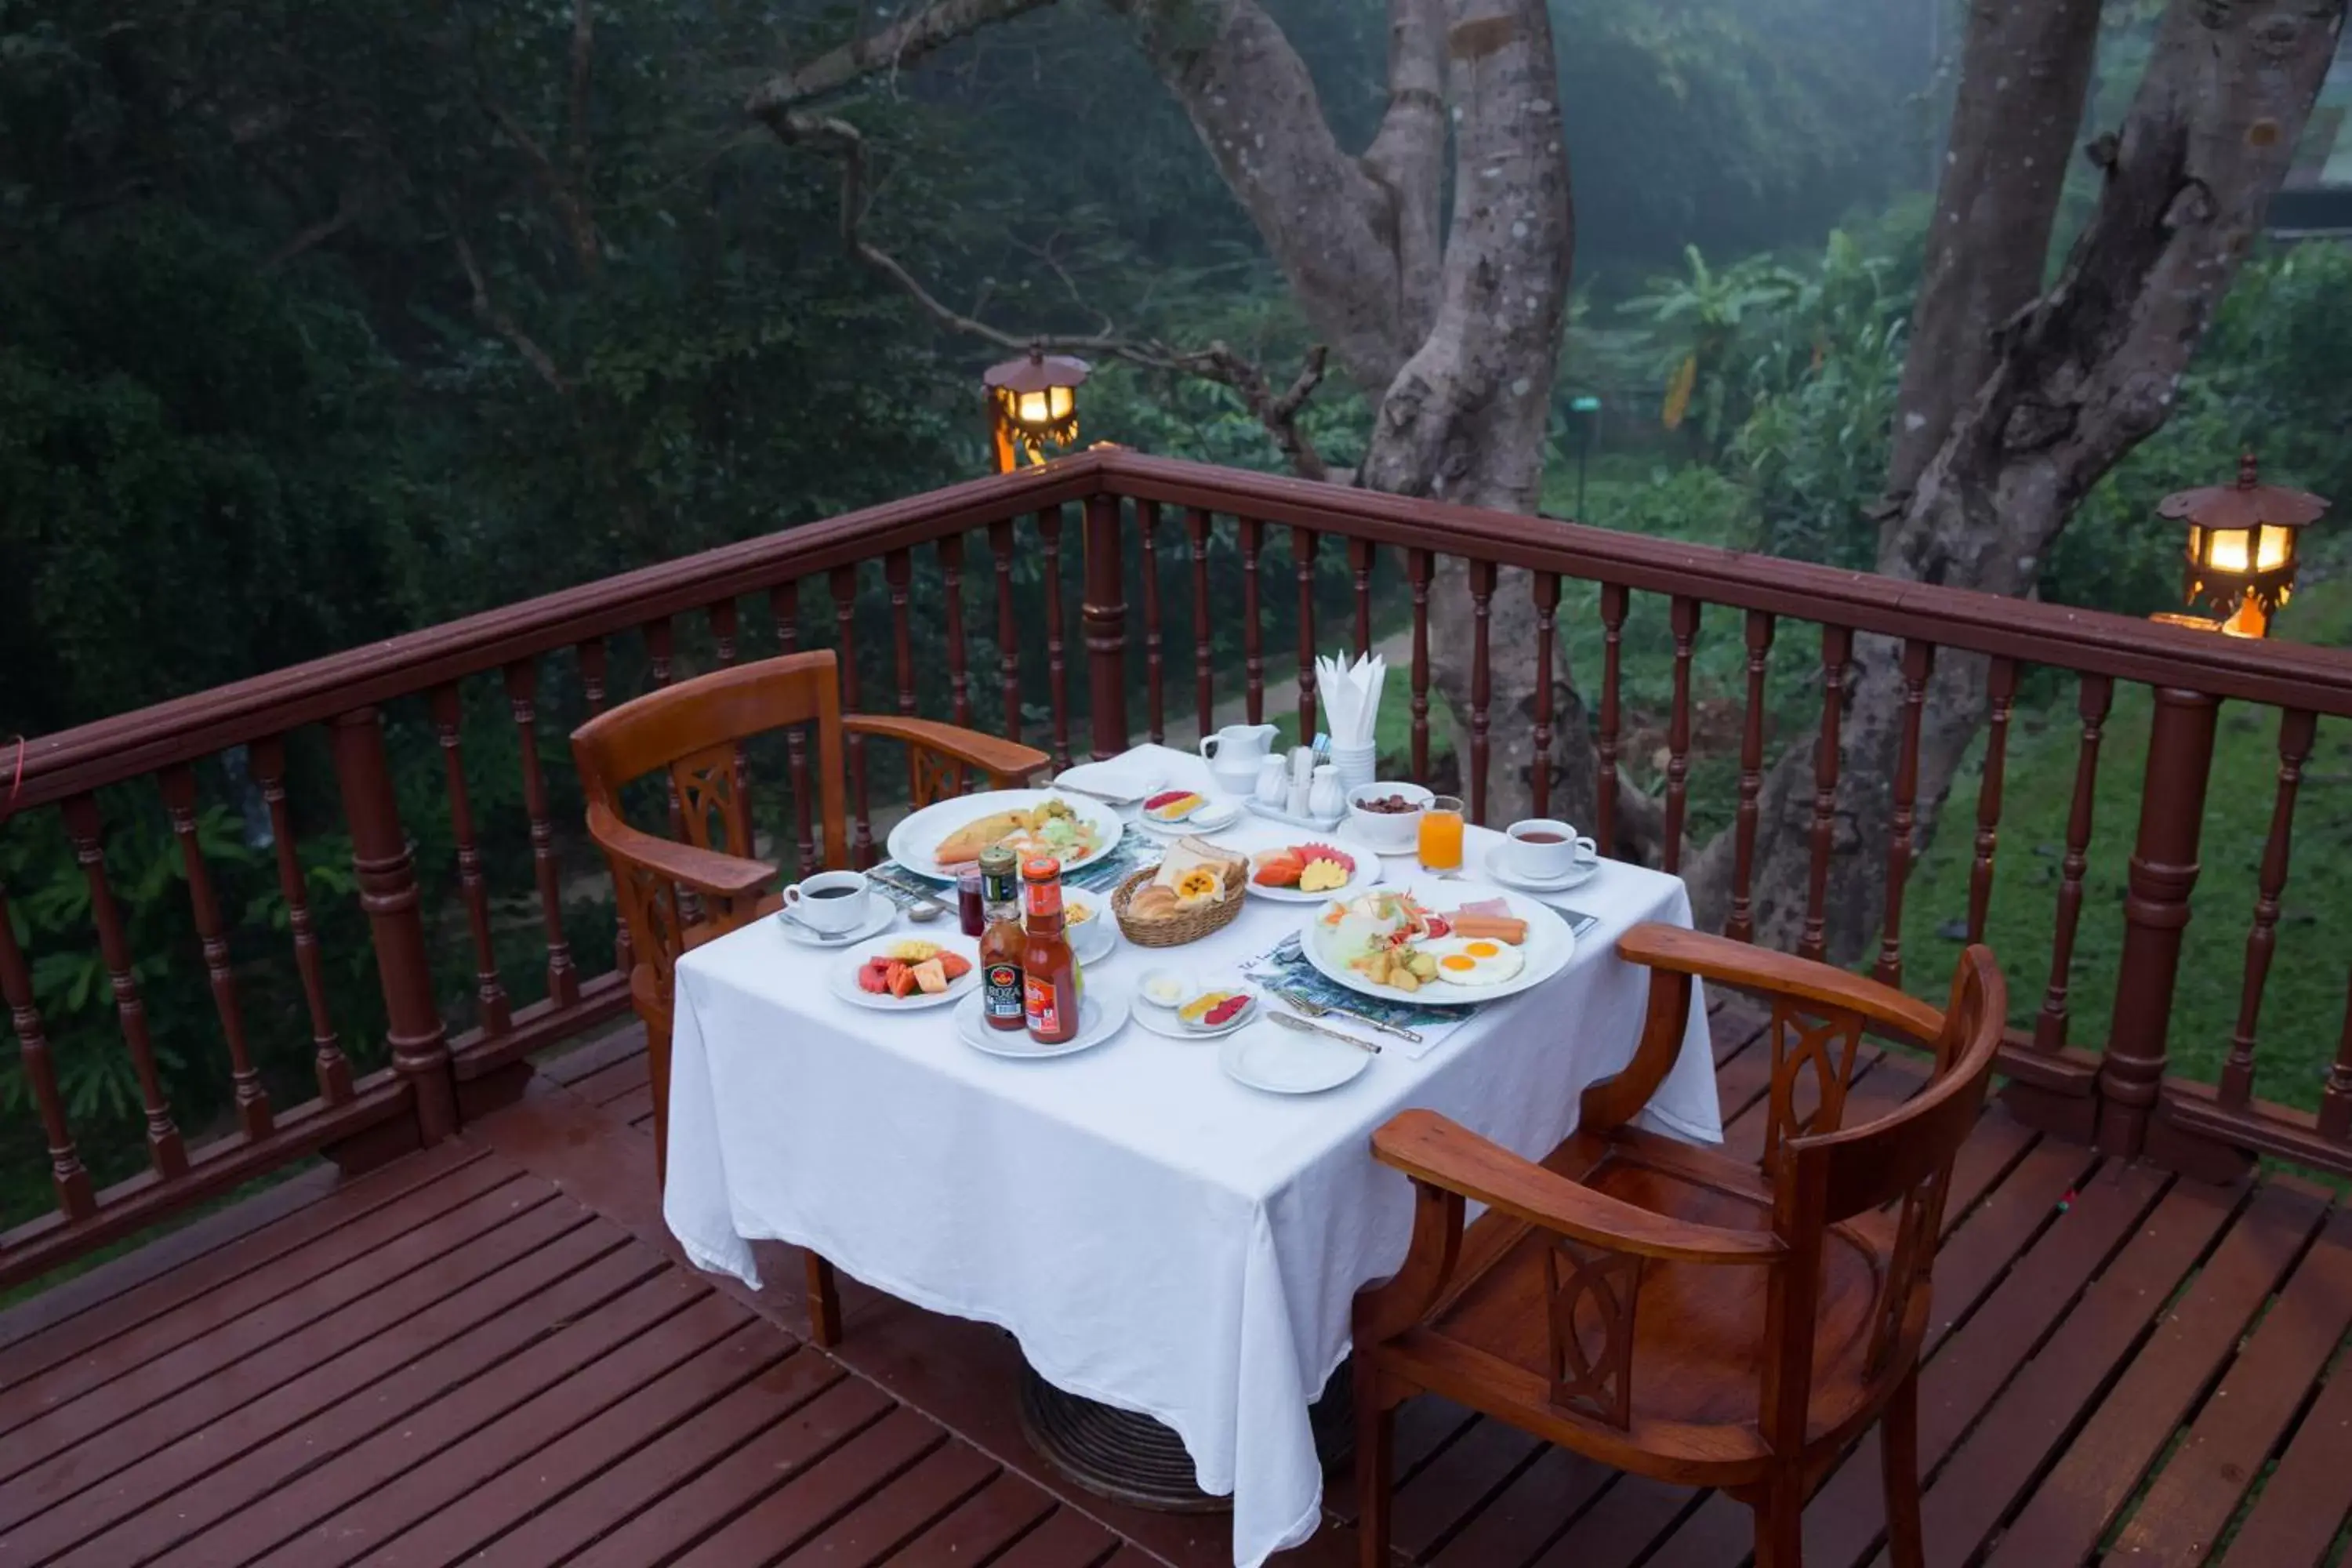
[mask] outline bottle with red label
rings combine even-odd
[[[1065,1044],[1076,1037],[1080,1026],[1080,985],[1077,961],[1066,934],[1060,861],[1050,856],[1030,858],[1024,867],[1025,913],[1022,955],[1025,1027],[1032,1039],[1041,1045]]]
[[[980,862],[985,923],[978,954],[982,978],[982,1018],[991,1029],[1008,1032],[1024,1030],[1026,1022],[1023,952],[1026,939],[1022,918],[1022,879],[1017,858],[1010,848],[995,847],[984,852]]]

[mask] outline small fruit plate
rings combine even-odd
[[[1196,1041],[1221,1037],[1246,1026],[1260,1016],[1260,1005],[1254,991],[1233,982],[1219,982],[1196,990],[1174,1007],[1152,1006],[1138,1009],[1135,1020],[1149,1031],[1172,1038]]]
[[[1247,857],[1250,869],[1245,887],[1252,897],[1285,903],[1316,903],[1351,897],[1381,882],[1385,872],[1380,854],[1365,842],[1340,835],[1297,832],[1265,824],[1252,824],[1206,837],[1208,842]]]
[[[833,963],[827,973],[832,994],[854,1005],[887,1012],[915,1011],[956,1003],[979,985],[976,954],[967,944],[908,939],[878,944]]]

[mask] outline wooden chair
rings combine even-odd
[[[913,809],[961,792],[976,773],[992,787],[1022,787],[1049,759],[1035,749],[947,724],[908,718],[843,715],[835,654],[818,649],[729,668],[667,687],[614,708],[574,731],[572,743],[584,790],[588,829],[610,864],[632,952],[631,996],[646,1032],[657,1173],[666,1172],[667,1090],[676,963],[684,952],[777,908],[778,868],[754,858],[751,805],[740,742],[760,733],[813,722],[816,739],[814,777],[824,866],[849,865],[844,795],[844,737],[852,733],[899,742],[909,751]],[[657,772],[666,773],[674,839],[632,826],[625,817],[620,793],[629,783]],[[808,1270],[813,1336],[822,1345],[838,1337],[837,1295],[830,1265],[812,1252]]]
[[[1430,1110],[1405,1110],[1374,1134],[1374,1155],[1413,1179],[1416,1209],[1411,1248],[1398,1275],[1358,1296],[1354,1321],[1361,1563],[1386,1568],[1394,1408],[1412,1394],[1430,1390],[1606,1464],[1671,1482],[1723,1489],[1755,1510],[1757,1568],[1797,1568],[1810,1489],[1857,1434],[1880,1418],[1892,1563],[1921,1565],[1915,1380],[1930,1301],[1930,1274],[1954,1160],[1982,1107],[2006,1017],[2006,986],[1989,950],[1973,945],[1961,956],[1946,1013],[1848,973],[1717,937],[1653,923],[1627,932],[1618,952],[1653,971],[1645,1029],[1630,1066],[1582,1094],[1580,1130],[1540,1163],[1522,1160]],[[1690,1013],[1693,976],[1760,994],[1771,1001],[1769,1109],[1760,1167],[1630,1126],[1675,1062]],[[1841,1117],[1865,1028],[1934,1046],[1934,1075],[1916,1097],[1874,1122],[1846,1130]],[[1465,1231],[1465,1200],[1487,1208]]]

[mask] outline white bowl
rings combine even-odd
[[[1433,791],[1414,784],[1399,782],[1375,782],[1349,792],[1347,814],[1350,833],[1383,854],[1402,854],[1413,850],[1417,845],[1419,826],[1425,808],[1435,798]],[[1415,804],[1416,809],[1400,814],[1367,811],[1357,804],[1360,799],[1383,797],[1395,795]]]
[[[1171,1012],[1184,1000],[1198,993],[1198,987],[1190,973],[1180,969],[1158,967],[1146,971],[1139,976],[1136,990],[1136,999],[1142,1004]],[[1164,988],[1172,992],[1172,999],[1162,1002],[1155,999],[1151,993]]]

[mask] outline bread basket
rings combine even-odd
[[[1169,918],[1146,921],[1130,919],[1129,907],[1137,892],[1157,876],[1158,865],[1139,868],[1119,883],[1111,897],[1111,908],[1124,938],[1137,946],[1164,948],[1183,945],[1204,938],[1232,923],[1247,900],[1240,877],[1246,874],[1246,866],[1238,875],[1230,869],[1223,874],[1224,893],[1218,900],[1184,910]]]

